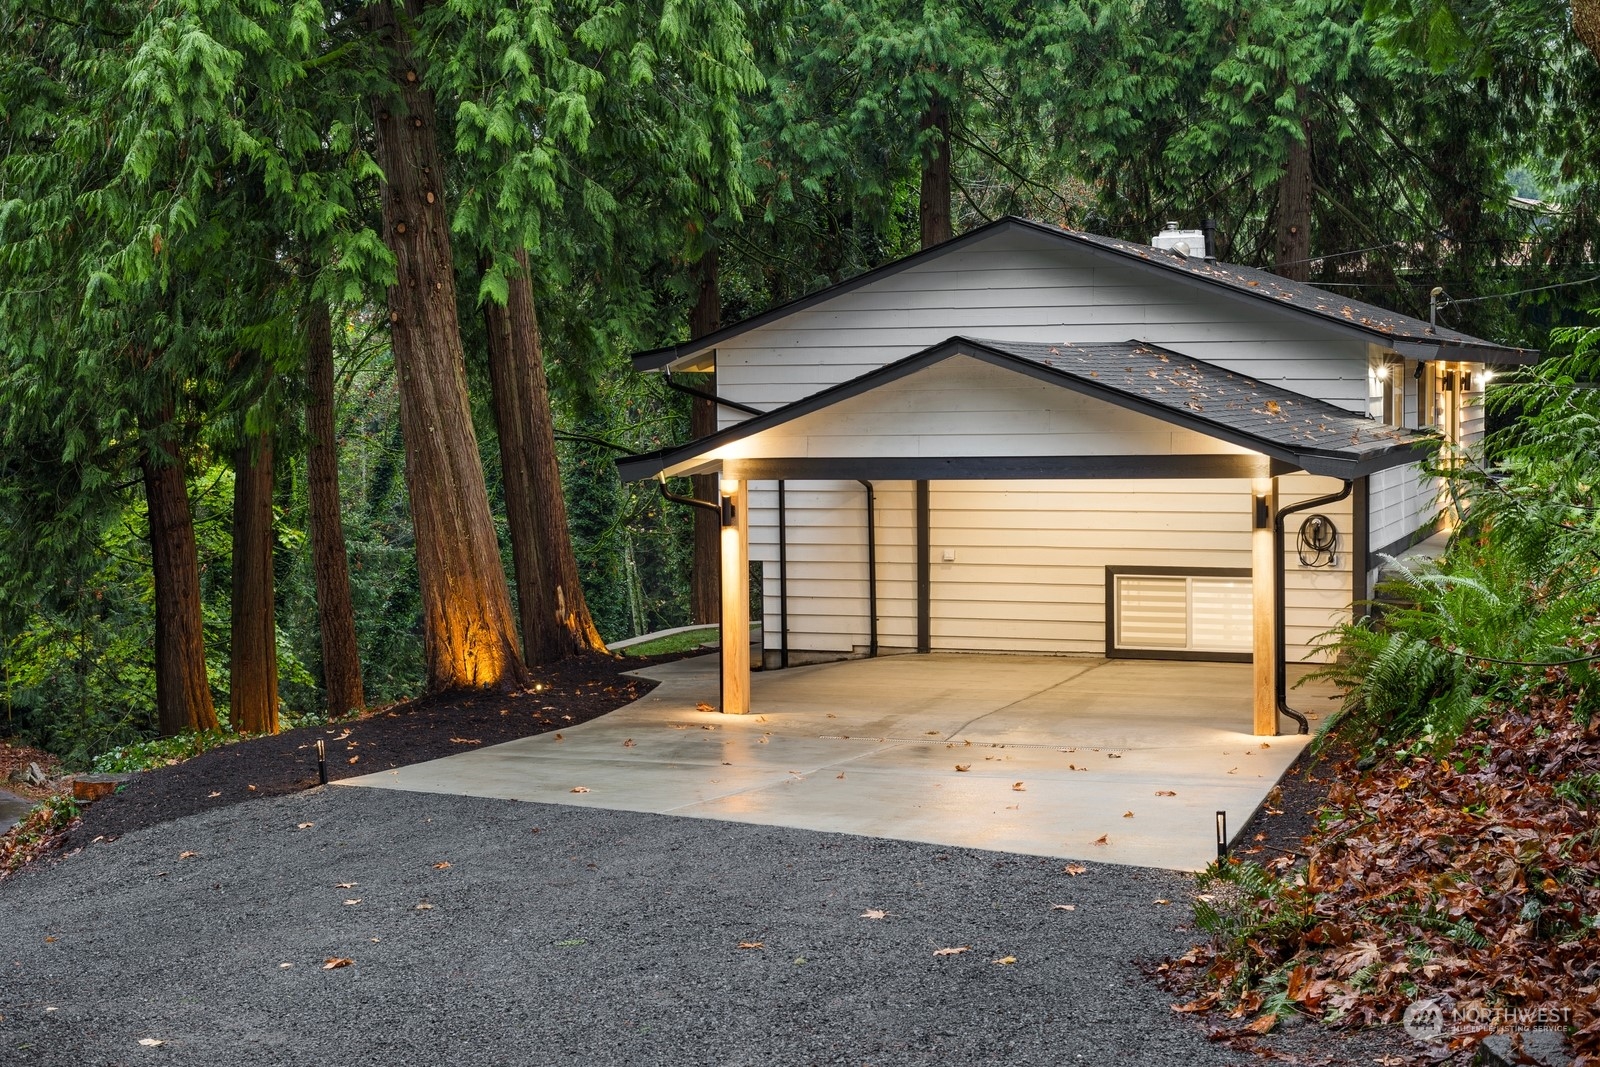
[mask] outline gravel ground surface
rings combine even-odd
[[[331,787],[210,811],[140,830],[0,883],[5,942],[0,998],[0,1061],[8,1065],[325,1063],[672,1064],[1119,1063],[1190,1066],[1249,1061],[1170,1012],[1171,998],[1142,976],[1133,961],[1184,950],[1186,876],[1094,864],[1074,878],[1056,861],[862,838],[641,814]]]

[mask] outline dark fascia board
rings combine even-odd
[[[1022,227],[1024,220],[1008,216],[979,227],[943,243],[891,262],[690,341],[633,354],[631,358],[635,370],[641,372],[662,370],[680,359],[704,353],[733,338],[881,279],[889,277],[989,236]]]
[[[683,473],[692,474],[720,470],[729,478],[748,480],[880,480],[887,481],[1004,479],[1009,480],[1047,479],[1058,480],[1111,478],[1124,479],[1230,479],[1269,477],[1300,469],[1260,455],[1160,455],[1060,456],[811,457],[709,461]]]
[[[1387,347],[1401,356],[1420,361],[1457,361],[1476,362],[1494,365],[1529,365],[1537,363],[1541,357],[1539,351],[1511,349],[1490,345],[1470,345],[1452,341],[1424,342],[1391,338]]]
[[[1103,262],[1153,271],[1207,293],[1226,297],[1253,308],[1271,308],[1284,317],[1310,322],[1331,332],[1362,342],[1374,342],[1413,359],[1478,361],[1509,365],[1538,363],[1539,352],[1489,344],[1473,345],[1443,338],[1436,342],[1398,336],[1355,323],[1344,323],[1295,304],[1285,303],[1194,274],[1156,258],[1144,258],[1082,238],[1069,231],[1012,215],[978,227],[952,240],[895,261],[688,342],[637,353],[631,357],[636,372],[658,371],[681,359],[702,354],[735,337],[920,264],[988,236],[1018,229],[1069,244]]]
[[[1101,400],[1105,402],[1256,451],[1310,473],[1342,478],[1356,477],[1413,461],[1428,446],[1424,443],[1357,456],[1323,449],[1291,449],[1207,420],[1203,416],[1157,404],[1101,384],[1093,383],[958,335],[858,377],[823,390],[794,403],[754,417],[687,444],[617,461],[620,475],[625,482],[648,479],[697,456],[893,382],[956,355],[963,355]],[[720,469],[722,460],[694,467],[694,471]],[[1182,354],[1144,343],[1148,347],[1182,358]]]

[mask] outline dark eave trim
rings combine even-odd
[[[622,481],[644,480],[721,447],[904,378],[955,355],[963,355],[1098,399],[1104,402],[1264,454],[1295,469],[1347,480],[1412,461],[1429,446],[1423,441],[1390,448],[1377,447],[1354,454],[1344,450],[1295,449],[1242,432],[1181,409],[1161,405],[959,336],[951,339],[780,408],[729,427],[694,442],[646,455],[617,461]],[[717,459],[705,461],[675,472],[674,476],[722,469],[735,461]],[[842,475],[853,478],[889,478],[897,476],[879,472]],[[1181,359],[1190,358],[1159,346],[1145,345]],[[797,472],[762,477],[806,477]]]
[[[1207,479],[1272,477],[1300,469],[1259,455],[1131,455],[1127,456],[887,457],[877,456],[825,458],[811,457],[713,461],[707,469],[722,470],[726,477],[747,480],[859,480],[916,481],[1002,479],[1011,480],[1043,479],[1060,480],[1089,479]]]

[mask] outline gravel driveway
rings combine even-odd
[[[1093,863],[1073,878],[1062,861],[699,819],[381,790],[323,789],[220,809],[150,827],[1,883],[0,1063],[11,1065],[161,1064],[369,1064],[662,1065],[1074,1063],[1202,1066],[1242,1061],[1169,1011],[1170,998],[1139,975],[1132,961],[1184,948],[1186,876]],[[328,958],[355,962],[324,970]]]

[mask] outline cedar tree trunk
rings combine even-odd
[[[690,599],[691,621],[700,624],[714,624],[720,621],[720,523],[717,515],[703,508],[693,508],[693,546]],[[720,329],[720,295],[718,250],[713,247],[704,254],[696,265],[697,299],[691,311],[690,330],[692,340]],[[711,401],[692,398],[691,437],[696,440],[718,430],[718,407]],[[693,496],[703,500],[719,500],[718,475],[710,474],[693,476]],[[714,376],[707,391],[715,392]]]
[[[518,603],[527,664],[548,664],[579,652],[606,652],[584,598],[569,530],[554,435],[554,425],[527,256],[520,250],[516,256],[520,271],[509,280],[507,305],[485,304],[493,406],[499,437],[507,516],[517,579]]]
[[[1600,61],[1600,0],[1571,0],[1572,22],[1574,33],[1591,52]]]
[[[273,577],[273,451],[270,431],[263,429],[253,441],[248,440],[236,449],[232,542],[232,613],[230,667],[230,712],[234,731],[243,734],[278,733],[278,690]]]
[[[925,144],[920,193],[920,227],[921,247],[925,249],[949,240],[952,236],[951,195],[950,116],[944,99],[935,98],[920,120],[923,132],[936,131],[937,136]]]
[[[176,443],[169,440],[159,446],[159,454],[146,453],[141,461],[145,484],[155,592],[155,650],[158,718],[161,735],[170,736],[192,731],[213,731],[219,728],[206,669],[196,540],[180,453]],[[164,426],[171,420],[170,410],[162,415],[157,424]]]
[[[1312,208],[1312,177],[1310,131],[1309,124],[1302,124],[1303,138],[1291,143],[1285,170],[1278,186],[1274,272],[1283,277],[1299,281],[1308,281],[1310,272],[1310,235]]]
[[[385,176],[381,189],[384,235],[396,259],[396,282],[388,291],[392,348],[399,381],[400,413],[422,601],[427,684],[430,691],[525,685],[529,678],[517,652],[515,627],[467,397],[441,157],[436,142],[434,102],[414,64],[409,33],[396,22],[396,9],[386,2],[369,7],[374,28],[391,49],[395,91],[374,103],[376,159]],[[413,18],[421,9],[417,0],[408,8]]]
[[[323,678],[329,714],[337,716],[365,707],[363,685],[352,607],[346,543],[342,523],[338,451],[335,433],[334,368],[330,316],[326,305],[318,300],[309,309],[307,320],[308,338],[307,471],[311,542],[322,655]]]

